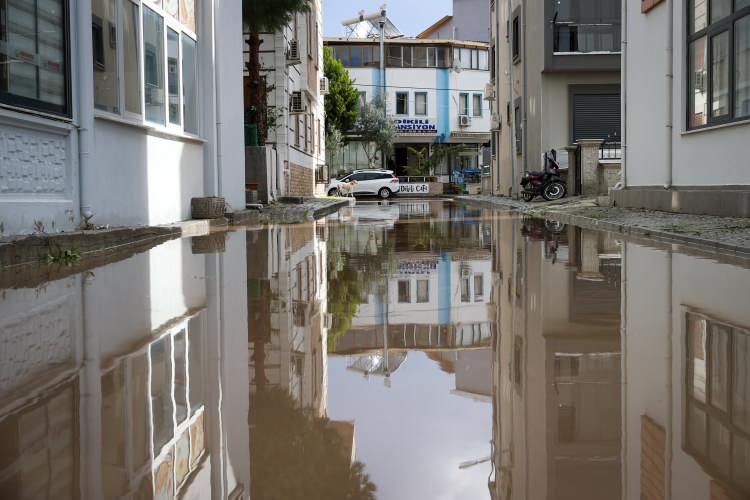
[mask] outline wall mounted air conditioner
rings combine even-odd
[[[491,128],[494,130],[500,130],[502,127],[502,118],[499,113],[493,113],[492,115],[492,119]]]
[[[467,127],[471,126],[471,117],[467,115],[460,115],[459,118],[459,126],[462,127]]]
[[[496,98],[496,91],[495,87],[493,83],[487,83],[485,87],[485,100],[490,101],[494,101]]]
[[[294,39],[289,42],[289,46],[287,51],[287,55],[286,59],[289,66],[301,64],[301,59],[298,40]]]

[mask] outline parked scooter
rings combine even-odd
[[[523,187],[522,196],[525,202],[529,202],[538,196],[542,196],[545,200],[549,201],[558,200],[566,196],[567,188],[565,183],[560,176],[560,166],[556,159],[556,152],[553,148],[549,153],[545,153],[544,162],[544,171],[540,172],[526,172],[521,181],[521,186]]]

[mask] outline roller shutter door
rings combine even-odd
[[[573,141],[584,139],[603,139],[620,134],[621,122],[620,93],[594,94],[573,94]]]

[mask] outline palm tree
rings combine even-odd
[[[243,0],[243,23],[249,34],[247,41],[249,48],[249,60],[246,66],[248,73],[249,99],[246,105],[246,120],[257,125],[260,145],[265,144],[267,133],[267,84],[265,77],[261,76],[260,49],[262,42],[260,34],[264,32],[276,32],[286,27],[297,13],[310,10],[310,0]]]

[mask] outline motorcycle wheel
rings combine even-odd
[[[545,200],[549,201],[553,201],[558,200],[562,198],[566,195],[566,186],[562,182],[556,181],[545,185],[542,191],[542,195]]]
[[[524,201],[527,202],[531,202],[535,197],[536,196],[530,193],[523,193],[522,196]]]

